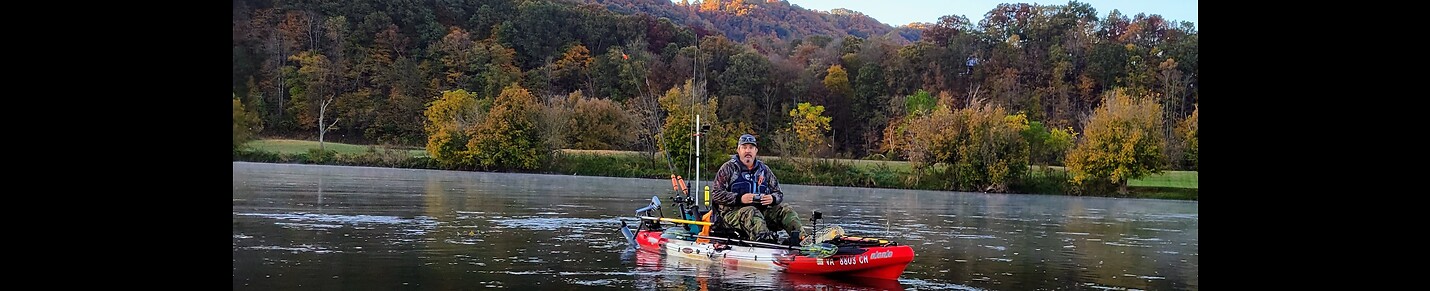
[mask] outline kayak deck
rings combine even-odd
[[[710,261],[743,268],[756,268],[798,274],[850,276],[893,280],[898,278],[915,256],[911,247],[904,245],[874,246],[860,247],[863,251],[857,254],[838,254],[824,258],[818,258],[801,255],[797,250],[766,247],[745,246],[724,244],[716,241],[706,242],[662,237],[662,231],[642,230],[635,235],[640,249],[688,259]]]

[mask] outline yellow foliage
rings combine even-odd
[[[246,110],[242,102],[235,96],[232,100],[232,105],[233,149],[237,150],[241,146],[246,143],[255,139],[256,134],[262,130],[262,125],[257,113]]]
[[[806,102],[797,104],[797,108],[791,110],[788,114],[792,117],[793,121],[792,129],[795,131],[797,139],[803,150],[800,154],[807,156],[811,156],[820,149],[824,148],[828,144],[824,136],[831,129],[830,124],[832,118],[823,116],[824,106],[816,106]]]
[[[822,83],[830,90],[830,92],[838,96],[850,96],[852,93],[852,87],[849,81],[847,72],[841,65],[837,64],[830,66],[827,70],[827,74]]]
[[[535,169],[541,166],[549,148],[543,141],[541,132],[535,123],[541,107],[534,96],[527,90],[514,83],[504,89],[494,102],[491,110],[488,115],[476,129],[467,147],[477,164],[486,169]]]
[[[482,112],[475,95],[461,89],[453,91],[444,91],[442,96],[428,105],[424,113],[426,120],[424,130],[428,137],[425,149],[432,158],[445,166],[450,167],[469,165],[463,153],[467,150],[466,143],[470,138],[468,132],[482,122]]]
[[[1118,187],[1119,192],[1125,193],[1126,181],[1161,172],[1165,162],[1162,150],[1165,142],[1161,133],[1161,106],[1151,99],[1135,97],[1121,89],[1105,92],[1103,104],[1095,110],[1083,132],[1084,138],[1067,156],[1067,169],[1075,186],[1085,186],[1091,181],[1105,181]]]

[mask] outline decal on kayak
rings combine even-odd
[[[878,259],[889,258],[893,257],[893,252],[891,251],[882,251],[880,252],[874,252],[869,255],[869,259]]]
[[[690,254],[695,252],[694,249],[687,247],[683,247],[682,249],[681,247],[681,252],[686,254]]]
[[[893,258],[893,251],[880,251],[878,252],[874,252],[867,255],[848,257],[838,258],[816,259],[816,265],[825,266],[825,265],[832,266],[838,265],[839,266],[843,266],[863,264],[868,264],[870,260],[876,259]]]

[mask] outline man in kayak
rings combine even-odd
[[[776,177],[765,164],[757,159],[758,148],[755,137],[749,133],[739,137],[736,154],[718,169],[712,187],[711,198],[717,206],[715,210],[723,221],[723,225],[743,231],[748,237],[743,239],[797,246],[801,240],[800,234],[802,226],[799,216],[793,208],[783,203],[783,195]],[[784,229],[790,237],[785,242],[777,242],[774,232]]]

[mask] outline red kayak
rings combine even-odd
[[[706,231],[712,226],[711,222],[649,216],[652,212],[659,213],[659,197],[652,197],[651,204],[636,211],[641,221],[633,233],[623,220],[621,231],[631,245],[639,250],[663,254],[667,256],[718,263],[731,267],[764,269],[795,274],[860,277],[882,280],[897,280],[916,255],[911,247],[883,239],[848,236],[837,226],[825,228],[801,245],[793,246],[708,235],[700,230],[703,225]],[[687,199],[675,197],[679,209],[694,209],[683,205]],[[816,211],[810,220],[817,222],[821,214]],[[684,211],[686,217],[696,217],[691,211]],[[661,222],[675,223],[663,227]]]
[[[906,245],[862,246],[839,247],[835,254],[826,257],[810,256],[796,247],[775,247],[771,245],[752,244],[743,246],[733,240],[711,239],[707,242],[698,242],[698,237],[687,235],[681,235],[675,238],[662,237],[664,231],[654,230],[641,230],[636,233],[635,241],[641,250],[662,253],[666,255],[697,260],[708,260],[724,264],[729,267],[751,268],[764,269],[799,274],[850,276],[892,280],[897,279],[914,257],[913,249]],[[746,241],[739,241],[747,244],[752,242]]]

